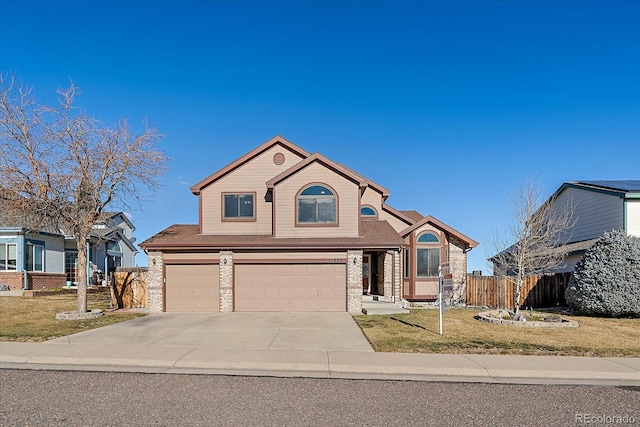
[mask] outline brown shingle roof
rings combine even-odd
[[[389,249],[398,248],[404,246],[404,241],[387,221],[374,221],[368,220],[361,223],[362,236],[347,238],[343,237],[327,238],[277,238],[270,235],[211,235],[199,234],[198,224],[179,224],[173,225],[144,241],[139,245],[146,250],[197,249],[323,249],[331,248],[340,249],[376,248],[381,249]]]
[[[419,211],[413,210],[401,210],[400,212],[411,219],[417,222],[423,219],[423,215],[418,212]]]

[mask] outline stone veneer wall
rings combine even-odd
[[[347,253],[347,309],[350,314],[361,314],[362,310],[362,272],[363,250],[349,250]]]
[[[403,282],[401,266],[403,265],[402,262],[401,251],[395,251],[393,259],[394,270],[393,272],[394,276],[393,280],[394,286],[394,292],[395,302],[400,302],[402,298],[402,286]]]
[[[383,262],[384,291],[384,300],[390,302],[394,300],[393,279],[393,251],[387,251],[382,254]]]
[[[163,284],[163,261],[162,252],[150,251],[148,255],[147,288],[149,313],[158,313],[164,311]]]
[[[234,307],[233,306],[233,252],[229,251],[220,251],[220,262],[219,266],[220,276],[220,290],[219,292],[220,304],[219,308],[220,312],[232,312]]]
[[[453,296],[451,302],[453,304],[461,304],[466,302],[466,281],[467,259],[467,255],[464,250],[464,243],[458,239],[452,236],[449,236],[449,260],[453,282]]]

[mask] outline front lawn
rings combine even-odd
[[[105,315],[94,319],[84,320],[56,320],[55,315],[62,312],[76,310],[77,295],[73,293],[31,298],[27,297],[12,297],[6,296],[0,297],[0,341],[39,342],[54,338],[129,320],[144,315],[143,313],[127,313],[115,311],[107,311]],[[109,292],[103,293],[89,293],[87,303],[89,309],[109,309]]]
[[[640,357],[640,319],[619,319],[576,316],[562,316],[578,322],[580,326],[576,328],[527,328],[503,325],[495,325],[479,321],[473,318],[481,311],[470,309],[447,309],[443,317],[443,336],[439,335],[438,310],[412,310],[410,314],[401,314],[378,316],[354,316],[355,320],[376,351],[384,352],[454,353],[577,356],[620,357]]]

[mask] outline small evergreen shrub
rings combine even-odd
[[[567,303],[573,308],[585,314],[611,316],[640,316],[640,239],[626,235],[623,231],[604,232],[599,240],[588,250],[577,264],[567,286],[565,295]]]

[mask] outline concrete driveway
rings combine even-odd
[[[332,351],[374,351],[349,313],[302,312],[278,313],[259,312],[257,313],[234,313],[212,314],[190,313],[168,313],[154,314],[129,321],[48,341],[54,343],[112,346],[141,346],[192,347],[222,349],[315,350]]]

